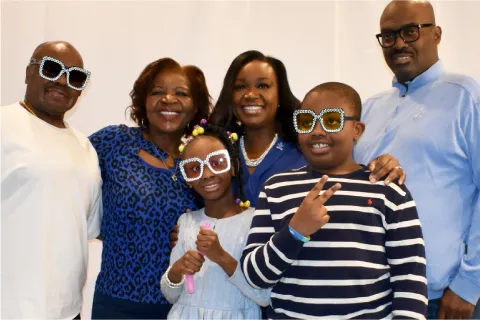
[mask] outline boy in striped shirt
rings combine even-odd
[[[309,164],[305,167],[275,175],[266,182],[259,197],[248,240],[241,261],[244,274],[250,285],[256,288],[273,287],[270,305],[266,313],[271,319],[333,317],[341,319],[356,318],[380,319],[385,318],[411,318],[424,319],[427,309],[427,291],[425,251],[421,228],[414,201],[406,187],[381,181],[371,185],[369,179],[370,171],[364,166],[356,163],[352,157],[355,142],[360,138],[365,128],[364,124],[360,122],[361,102],[359,95],[353,88],[341,83],[325,83],[314,88],[306,95],[301,108],[294,113],[294,123],[298,134],[298,143]]]

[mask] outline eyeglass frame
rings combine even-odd
[[[192,182],[201,179],[204,173],[205,163],[210,170],[210,171],[216,175],[222,174],[231,170],[231,161],[229,153],[226,149],[223,149],[212,152],[208,154],[205,160],[203,160],[197,157],[187,159],[183,160],[179,163],[180,170],[182,175],[186,182]],[[227,161],[227,168],[222,170],[218,171],[212,168],[209,161],[212,157],[219,155],[224,155]],[[193,162],[200,162],[200,172],[198,177],[194,178],[188,178],[184,166],[187,164]]]
[[[344,110],[340,108],[329,108],[322,110],[318,115],[312,110],[301,109],[294,111],[293,115],[293,119],[295,130],[298,134],[307,134],[313,132],[317,124],[317,121],[320,120],[320,123],[324,131],[330,133],[334,133],[342,131],[344,127],[345,121],[352,120],[359,121],[359,118],[355,116],[346,116]],[[340,127],[337,129],[327,129],[323,122],[323,118],[324,114],[328,113],[332,113],[336,112],[340,113]],[[313,122],[311,128],[308,130],[300,130],[297,121],[297,116],[300,114],[309,114],[313,116]]]
[[[63,62],[57,59],[53,58],[49,56],[45,56],[40,60],[33,58],[30,59],[29,65],[40,65],[39,69],[39,73],[41,77],[47,80],[51,81],[55,81],[59,79],[66,72],[67,85],[71,88],[78,91],[83,91],[86,87],[89,81],[91,74],[91,72],[85,69],[78,67],[74,67],[76,66],[70,67],[66,66]],[[46,61],[51,61],[59,64],[63,68],[56,77],[49,77],[43,74],[43,68]],[[81,87],[77,87],[73,86],[70,82],[70,72],[75,70],[82,72],[86,74],[86,79]]]
[[[436,27],[436,24],[432,23],[428,23],[426,24],[416,24],[418,25],[412,24],[406,25],[396,30],[394,30],[383,32],[380,33],[375,35],[377,39],[378,42],[382,48],[391,48],[395,45],[398,38],[400,36],[405,43],[412,43],[418,41],[420,38],[420,32],[421,28],[432,27]],[[411,27],[416,27],[418,30],[418,38],[415,40],[411,40],[409,41],[405,40],[401,34],[402,30],[406,28],[410,28]],[[383,45],[380,38],[381,38],[384,33],[393,33],[394,37],[395,37],[393,42],[392,45],[386,46]]]

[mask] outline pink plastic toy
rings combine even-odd
[[[194,275],[188,274],[186,276],[187,285],[187,289],[189,293],[189,294],[193,294],[195,292],[195,288],[193,276]],[[211,228],[211,224],[209,222],[205,222],[203,226],[205,228],[209,229]],[[200,254],[201,254],[203,255],[204,254],[200,252]]]

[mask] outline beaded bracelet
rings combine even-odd
[[[182,286],[187,276],[183,275],[181,281],[179,283],[175,283],[171,282],[171,281],[168,276],[171,269],[171,267],[169,267],[165,273],[165,275],[164,275],[167,285],[171,288],[178,288]]]
[[[295,230],[289,225],[289,230],[292,235],[293,236],[297,239],[305,243],[310,241],[310,237],[306,237]]]

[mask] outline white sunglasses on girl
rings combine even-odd
[[[196,157],[183,160],[179,164],[181,172],[186,182],[190,182],[198,180],[203,176],[205,164],[209,168],[211,172],[217,175],[227,172],[231,169],[231,162],[230,157],[227,150],[223,149],[208,154],[205,160]]]

